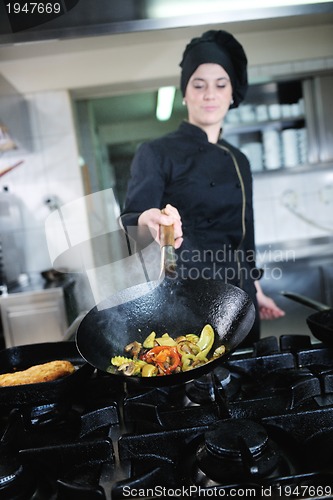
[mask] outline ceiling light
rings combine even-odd
[[[184,16],[191,14],[203,14],[209,12],[225,12],[243,9],[251,10],[256,9],[284,7],[308,5],[322,3],[329,3],[331,0],[253,0],[249,6],[248,0],[224,0],[223,2],[220,0],[184,0],[181,2],[178,0],[159,1],[161,2],[150,3],[148,8],[150,17],[157,18]]]
[[[173,85],[159,88],[157,97],[156,118],[160,121],[166,121],[171,117],[173,107],[176,89]]]

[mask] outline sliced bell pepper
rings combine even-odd
[[[156,334],[153,330],[148,337],[144,340],[143,345],[144,348],[148,348],[149,349],[154,347],[155,343]]]
[[[153,364],[159,368],[163,374],[169,374],[176,370],[176,368],[180,365],[181,359],[176,347],[164,346],[157,346],[144,353],[141,357],[142,360],[148,363]]]
[[[196,345],[199,347],[201,352],[198,355],[201,359],[207,355],[212,347],[214,342],[214,331],[211,325],[210,324],[206,324],[203,328],[200,335],[199,339]]]

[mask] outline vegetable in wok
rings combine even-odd
[[[221,356],[225,353],[225,345],[220,345],[209,358],[209,354],[214,343],[214,330],[210,324],[206,324],[203,328],[200,335],[192,334],[184,335],[173,339],[167,332],[160,337],[156,337],[156,333],[152,332],[142,343],[135,341],[125,347],[126,356],[115,356],[111,358],[110,372],[114,371],[114,367],[123,372],[125,375],[147,377],[160,376],[183,372],[197,367]]]

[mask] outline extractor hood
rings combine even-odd
[[[37,2],[0,2],[0,44],[34,42],[45,40],[77,38],[118,33],[187,27],[201,25],[284,18],[317,14],[333,13],[333,2],[322,0],[318,3],[312,0],[254,0],[250,3],[246,0],[57,0],[44,0]]]

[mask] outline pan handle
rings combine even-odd
[[[162,249],[165,246],[170,246],[174,247],[175,242],[174,233],[174,228],[172,225],[168,226],[161,225],[160,228],[160,245]]]
[[[176,257],[174,245],[175,240],[174,237],[174,228],[171,224],[171,226],[160,225],[160,236],[161,258],[161,272],[160,277],[167,276],[174,278],[176,271]]]
[[[297,293],[286,291],[281,291],[280,293],[287,298],[288,298],[303,305],[310,307],[318,311],[324,311],[332,309],[327,305],[319,302],[315,300],[302,295]]]

